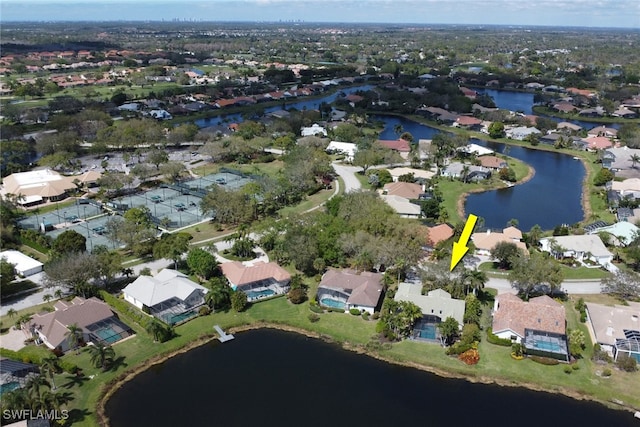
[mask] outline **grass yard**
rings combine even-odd
[[[580,279],[602,279],[610,276],[612,274],[599,268],[592,268],[582,267],[574,268],[563,265],[561,265],[561,269],[563,273],[565,280]]]

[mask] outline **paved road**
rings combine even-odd
[[[601,293],[601,285],[599,280],[571,280],[562,282],[562,289],[570,295],[573,294],[597,294]],[[515,289],[512,288],[510,283],[507,279],[497,278],[490,278],[486,286],[497,289],[499,294],[504,293],[516,293]]]
[[[345,193],[359,190],[361,188],[361,184],[355,174],[363,168],[354,166],[350,166],[341,164],[334,162],[332,164],[336,173],[343,179],[345,186]]]
[[[63,293],[67,292],[65,288],[54,287],[50,288],[44,287],[44,273],[42,272],[35,275],[29,276],[28,279],[42,287],[41,289],[26,296],[20,296],[10,300],[3,302],[0,308],[0,315],[5,315],[10,309],[19,310],[27,308],[44,303],[43,297],[48,294],[52,296],[59,288]]]

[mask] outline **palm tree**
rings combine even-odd
[[[79,345],[83,337],[83,333],[82,328],[78,327],[78,325],[74,323],[74,324],[67,326],[68,332],[64,335],[66,335],[68,344],[70,349],[74,348],[78,348]]]
[[[205,296],[205,301],[211,308],[215,313],[215,306],[220,307],[224,305],[229,303],[230,295],[230,288],[226,284],[222,283],[213,283],[209,291]]]
[[[470,168],[468,165],[464,165],[461,171],[461,178],[464,183],[467,183],[467,178],[469,174],[470,170]]]
[[[7,315],[11,318],[13,318],[17,313],[18,312],[14,309],[12,308],[7,311]]]
[[[57,299],[61,299],[63,295],[62,291],[61,289],[57,289],[54,293],[54,297]]]
[[[542,230],[540,226],[536,223],[530,230],[528,234],[529,238],[529,244],[532,246],[537,246],[539,243],[540,238],[542,234]]]
[[[44,296],[43,294],[43,298],[42,296],[44,302],[48,303],[53,297],[51,294],[45,294]]]
[[[50,379],[52,387],[52,390],[56,390],[56,386],[54,380],[54,375],[59,372],[60,368],[58,364],[58,360],[55,356],[51,356],[46,358],[42,359],[40,367],[40,370],[42,374]]]
[[[160,322],[156,320],[153,320],[147,325],[146,330],[147,332],[154,337],[154,342],[159,342],[165,332],[165,328],[164,327]]]
[[[99,342],[94,345],[89,347],[88,351],[90,355],[90,359],[94,366],[102,368],[103,371],[112,363],[115,357],[115,353],[114,349],[110,346],[104,344],[104,343]]]
[[[640,156],[637,154],[632,154],[634,155],[630,156],[630,160],[632,164],[632,168],[635,168],[637,163],[640,163]]]
[[[31,408],[35,409],[39,406],[41,395],[41,388],[45,387],[49,388],[51,386],[44,376],[40,375],[32,375],[27,381],[25,385],[26,392],[28,401]]]
[[[468,294],[469,290],[471,290],[475,296],[479,289],[483,289],[488,279],[488,278],[485,272],[478,270],[465,270],[463,273],[463,281],[465,285],[465,294]]]

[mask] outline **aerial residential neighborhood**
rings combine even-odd
[[[343,365],[328,363],[330,350],[312,350],[317,359],[297,360],[295,345],[268,345],[284,337],[254,332],[281,329],[384,361],[447,376],[564,394],[586,400],[607,415],[640,416],[640,370],[640,64],[638,32],[627,29],[577,29],[435,26],[392,24],[317,24],[300,21],[254,22],[153,21],[150,22],[3,22],[0,61],[1,186],[0,391],[1,425],[31,425],[33,414],[45,411],[41,425],[200,425],[185,409],[178,422],[165,413],[167,407],[198,401],[193,393],[227,399],[266,370],[277,372],[282,384],[299,375],[297,361],[337,386],[351,378]],[[173,389],[175,404],[166,402],[155,376],[170,375],[182,385],[189,367],[201,369],[188,387]],[[239,362],[231,366],[208,362],[217,378],[210,378],[195,355],[202,350]],[[142,420],[131,413],[131,390],[139,390],[140,407],[159,401],[158,415],[145,410]],[[274,389],[251,400],[307,397],[313,392]],[[265,340],[250,351],[231,355],[254,337]],[[271,361],[269,351],[284,351]],[[214,399],[218,409],[231,404]],[[389,402],[391,414],[403,411]]]

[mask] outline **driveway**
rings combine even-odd
[[[573,294],[597,294],[601,293],[601,284],[599,280],[569,280],[562,282],[561,289],[566,293],[570,295]],[[490,277],[485,286],[497,289],[499,294],[508,293],[516,294],[516,290],[511,285],[509,281],[505,278],[498,278]]]
[[[23,330],[15,330],[12,326],[8,333],[0,336],[0,347],[15,351],[19,350],[25,346],[24,342],[28,337]]]
[[[332,164],[336,173],[343,179],[345,186],[345,193],[359,190],[361,188],[361,184],[355,174],[363,169],[355,166],[350,166],[341,164],[334,162]]]

